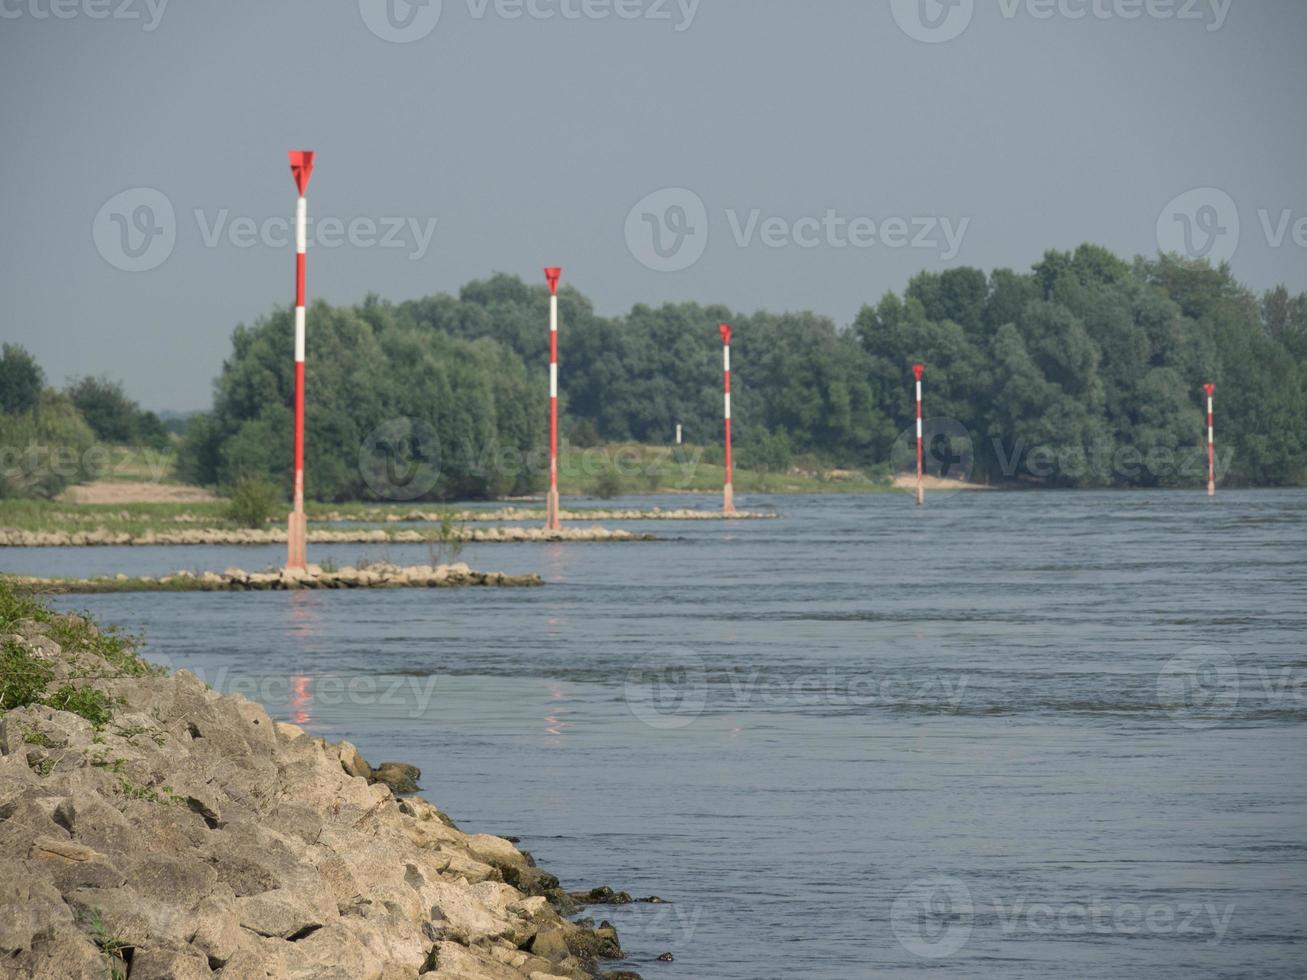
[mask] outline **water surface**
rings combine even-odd
[[[1187,492],[992,493],[934,497],[920,510],[904,494],[744,499],[781,508],[784,521],[626,524],[664,537],[656,543],[470,545],[461,557],[478,569],[542,573],[546,589],[88,596],[59,600],[145,633],[147,655],[195,670],[222,690],[241,690],[316,733],[355,741],[372,761],[398,759],[421,766],[425,793],[469,829],[514,835],[570,888],[608,884],[670,903],[592,912],[618,924],[632,967],[651,979],[962,975],[1102,977],[1302,976],[1307,941],[1307,492],[1222,492],[1215,500]],[[261,567],[281,561],[281,547],[0,549],[0,568],[37,574],[158,573],[183,568]],[[426,546],[319,547],[314,558],[429,561]],[[712,506],[713,499],[621,500],[621,505]]]

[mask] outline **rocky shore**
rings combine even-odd
[[[778,519],[780,515],[773,512],[755,512],[741,511],[729,516],[718,510],[668,509],[596,509],[562,510],[559,515],[563,521],[633,520],[694,521]],[[312,516],[311,521],[321,523],[335,523],[357,521],[372,523],[426,522],[438,524],[447,517],[442,512],[415,510],[408,511],[376,510],[362,514],[335,512]],[[450,519],[459,523],[544,520],[544,510],[525,508],[502,508],[497,510],[465,510],[454,513]]]
[[[311,563],[306,570],[282,569],[254,573],[231,567],[221,573],[180,570],[170,575],[131,577],[124,574],[86,579],[11,576],[10,580],[15,586],[33,590],[84,593],[173,591],[259,591],[380,588],[519,587],[541,586],[544,581],[537,575],[508,575],[504,573],[474,571],[465,564],[404,566],[378,562],[357,567],[349,566],[328,570]]]
[[[373,769],[348,742],[333,744],[270,718],[260,706],[243,698],[217,695],[186,670],[167,677],[135,656],[123,641],[74,617],[56,616],[0,586],[0,909],[0,976],[150,980],[205,978],[458,978],[462,980],[541,980],[636,974],[602,972],[601,963],[623,956],[614,929],[570,922],[575,900],[507,839],[463,832],[437,807],[417,797],[396,797],[416,772],[396,764]]]
[[[496,528],[455,529],[448,533],[380,529],[310,530],[308,538],[310,544],[376,544],[435,543],[622,542],[655,540],[653,535],[601,528],[564,528],[559,531],[548,531],[542,528],[506,527]],[[31,531],[4,527],[0,532],[0,547],[137,546],[192,545],[249,545],[286,543],[287,535],[285,528],[253,529],[185,529],[161,531],[147,530],[137,533],[99,528],[87,531]]]

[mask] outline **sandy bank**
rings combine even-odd
[[[240,697],[218,696],[187,671],[164,677],[103,637],[58,617],[11,622],[3,628],[6,666],[29,681],[23,689],[5,687],[0,733],[0,976],[150,980],[169,978],[460,978],[464,980],[540,980],[602,976],[596,961],[622,956],[614,930],[574,924],[563,917],[576,909],[557,881],[504,838],[462,832],[436,806],[416,797],[399,798],[348,743],[333,744],[270,718],[261,707]],[[380,770],[402,779],[414,775],[391,763]]]
[[[162,483],[155,481],[131,481],[99,480],[70,487],[60,495],[59,500],[77,504],[181,503],[207,502],[220,499],[205,488],[187,485]]]

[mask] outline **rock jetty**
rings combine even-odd
[[[87,593],[171,591],[214,591],[218,592],[382,588],[513,587],[532,587],[544,584],[539,575],[509,575],[504,573],[474,571],[465,564],[401,566],[385,563],[373,563],[357,567],[347,566],[330,570],[311,564],[304,570],[282,568],[254,573],[231,567],[221,573],[181,570],[168,575],[131,577],[124,574],[85,579],[8,576],[12,584],[29,590]]]
[[[34,531],[0,527],[0,547],[139,546],[184,545],[252,545],[286,543],[286,529],[189,528],[174,530],[146,530],[136,533],[99,528],[86,531]],[[455,529],[447,534],[408,529],[402,530],[373,529],[315,530],[309,532],[308,539],[311,544],[387,544],[456,542],[467,543],[590,542],[622,542],[655,540],[653,535],[601,528],[564,528],[558,531],[548,531],[542,528],[506,527],[494,528]]]
[[[778,519],[780,515],[774,512],[755,512],[741,511],[728,516],[719,510],[668,509],[595,509],[562,510],[560,517],[566,521],[626,520],[631,521],[697,521]],[[319,523],[361,522],[374,523],[440,523],[448,517],[440,511],[377,509],[358,513],[332,512],[312,516],[311,521]],[[502,508],[495,510],[465,510],[453,513],[449,518],[458,523],[495,522],[544,520],[544,511],[530,508]]]
[[[0,613],[3,672],[0,701],[0,977],[173,979],[228,978],[543,980],[604,976],[602,962],[623,956],[614,929],[570,922],[575,906],[556,880],[505,838],[463,832],[439,808],[415,796],[398,797],[347,741],[334,744],[273,719],[253,701],[216,694],[186,670],[167,677],[85,622],[38,609],[25,617],[9,590]]]

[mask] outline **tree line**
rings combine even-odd
[[[576,287],[560,289],[560,389],[564,438],[574,447],[629,441],[668,445],[680,423],[687,442],[721,452],[721,321],[733,324],[733,416],[739,466],[783,470],[800,461],[883,472],[912,438],[915,412],[911,364],[923,362],[931,457],[978,482],[1046,486],[1200,486],[1206,477],[1203,382],[1216,383],[1219,475],[1226,484],[1283,485],[1307,481],[1307,296],[1278,288],[1259,297],[1234,279],[1229,269],[1172,256],[1126,261],[1095,245],[1048,253],[1028,271],[961,269],[922,273],[842,326],[813,312],[742,312],[694,302],[635,307],[623,316],[602,316]],[[419,464],[430,474],[421,499],[490,497],[538,491],[546,476],[547,289],[505,274],[444,294],[393,304],[373,295],[353,307],[317,303],[309,313],[307,436],[308,494],[326,500],[385,498]],[[280,308],[250,326],[239,326],[215,387],[213,409],[192,419],[179,448],[179,473],[195,483],[224,486],[255,477],[289,487],[293,399],[292,312]]]
[[[812,312],[750,314],[693,303],[636,306],[624,316],[602,317],[573,286],[560,290],[560,384],[565,436],[575,447],[620,441],[669,444],[679,423],[688,442],[715,447],[721,433],[720,321],[733,323],[733,412],[740,466],[785,469],[800,455],[845,468],[886,464],[911,435],[914,416],[911,364],[926,363],[927,417],[950,420],[942,453],[965,458],[973,481],[1054,486],[1169,486],[1202,484],[1206,471],[1202,383],[1217,384],[1220,473],[1226,483],[1299,484],[1307,473],[1307,295],[1292,296],[1282,287],[1259,298],[1235,280],[1228,269],[1168,256],[1126,262],[1100,247],[1085,245],[1072,252],[1049,251],[1030,271],[959,269],[918,274],[903,291],[864,307],[847,328]],[[542,484],[548,291],[513,276],[497,275],[450,294],[391,304],[373,296],[354,308],[318,304],[311,313],[307,425],[311,494],[330,500],[375,496],[361,453],[440,459],[431,497],[504,495],[538,489]],[[213,412],[197,420],[186,439],[183,466],[198,483],[227,483],[253,473],[285,482],[290,453],[292,378],[290,311],[280,310],[250,327],[240,327],[217,384]],[[395,418],[421,419],[424,445],[372,446],[370,435]]]
[[[53,497],[70,484],[93,478],[110,462],[105,450],[108,445],[142,446],[162,451],[170,445],[169,427],[153,412],[144,410],[127,396],[121,384],[106,377],[73,378],[62,391],[47,385],[44,371],[31,354],[20,346],[7,343],[0,346],[0,497]]]

